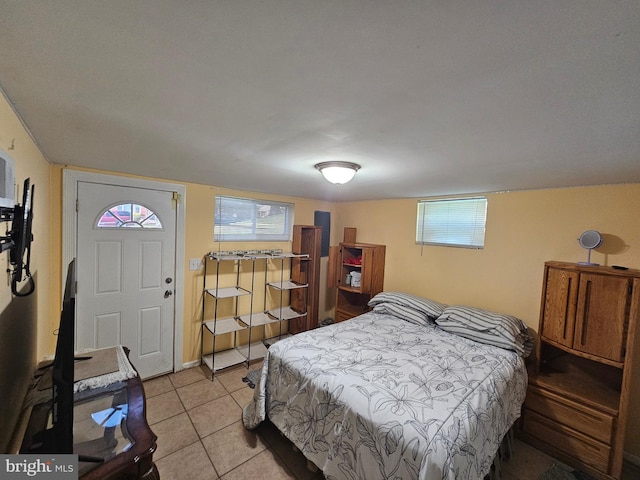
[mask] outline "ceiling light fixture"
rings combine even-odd
[[[326,180],[337,185],[343,184],[349,182],[354,176],[357,171],[361,168],[360,165],[351,162],[339,161],[328,161],[316,164],[315,168],[319,170]]]

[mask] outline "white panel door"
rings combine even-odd
[[[101,348],[120,344],[130,349],[130,359],[143,378],[173,371],[174,286],[175,259],[176,213],[171,192],[84,182],[78,182],[77,267],[77,289],[76,349]],[[110,209],[114,214],[103,214]],[[150,212],[155,213],[156,217],[149,217]],[[126,204],[128,208],[117,207]]]

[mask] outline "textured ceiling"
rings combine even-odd
[[[0,85],[49,161],[246,190],[336,200],[418,197],[449,194],[640,181],[640,1],[571,0],[548,2],[504,0],[463,1],[291,0],[224,1],[162,0],[56,1],[0,0]],[[329,185],[312,166],[327,159],[352,161],[363,165],[352,182],[343,186]]]

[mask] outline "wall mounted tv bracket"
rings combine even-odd
[[[0,221],[5,222],[11,221],[11,229],[7,231],[7,236],[0,236],[0,253],[9,250],[9,259],[11,267],[7,270],[11,277],[11,284],[12,292],[15,296],[24,297],[33,293],[35,289],[35,283],[31,275],[30,268],[31,242],[33,241],[32,228],[33,211],[32,206],[35,186],[31,185],[28,177],[24,182],[22,204],[17,204],[12,208],[0,207]],[[23,275],[28,283],[26,290],[18,291],[18,284],[23,281]]]

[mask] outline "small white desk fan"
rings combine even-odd
[[[602,236],[598,231],[592,230],[587,230],[581,234],[578,240],[581,247],[582,247],[588,250],[588,256],[586,262],[577,262],[581,265],[585,265],[598,266],[599,264],[591,262],[590,258],[592,249],[596,248],[601,245],[602,241]]]

